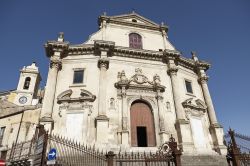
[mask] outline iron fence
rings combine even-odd
[[[48,149],[53,148],[57,149],[56,164],[56,165],[65,166],[107,166],[107,162],[106,155],[108,154],[102,151],[96,150],[94,146],[81,145],[80,143],[66,138],[55,135],[49,135],[48,137],[48,141],[50,145]]]
[[[227,142],[228,153],[227,156],[227,161],[229,166],[250,166],[250,150],[249,152],[250,146],[250,137],[245,136],[234,132],[234,131],[230,129],[225,137],[226,139],[229,138],[229,139]]]

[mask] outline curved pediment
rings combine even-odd
[[[71,96],[73,91],[70,89],[68,90],[67,90],[59,94],[57,98],[58,100],[69,99],[70,99],[70,95]]]
[[[205,112],[205,111],[207,108],[206,104],[201,100],[199,99],[194,100],[193,98],[190,98],[188,99],[183,102],[182,103],[182,104],[184,108],[188,108],[196,110],[200,110]]]
[[[86,90],[82,89],[81,90],[81,94],[80,92],[79,97],[73,98],[71,96],[73,92],[70,88],[69,90],[67,90],[63,92],[58,95],[57,99],[58,104],[61,104],[62,102],[66,102],[70,103],[75,102],[83,102],[87,101],[91,102],[95,101],[96,97],[96,96],[92,94],[92,93]]]
[[[86,101],[91,101],[91,102],[95,101],[96,97],[95,95],[94,95],[90,92],[86,90],[82,89],[81,90],[80,96],[81,95],[80,99]]]

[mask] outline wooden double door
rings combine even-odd
[[[148,104],[142,101],[136,101],[132,103],[130,111],[131,129],[131,145],[135,147],[151,147],[156,146],[155,133],[154,119],[151,108],[150,108]]]

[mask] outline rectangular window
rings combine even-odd
[[[185,80],[186,89],[188,93],[193,93],[192,86],[192,85],[191,81],[189,81]]]
[[[84,70],[75,70],[74,72],[73,83],[76,84],[83,83],[84,74]]]
[[[1,127],[0,130],[0,145],[2,145],[2,143],[4,135],[5,129],[7,127]]]

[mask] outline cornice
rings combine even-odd
[[[69,44],[71,44],[67,41],[63,42],[59,41],[52,40],[54,41],[49,41],[44,45],[46,53],[47,56],[50,57],[54,55],[54,52],[61,52],[62,54],[62,56],[66,54],[68,52]]]
[[[88,44],[83,44],[79,45],[75,45],[69,46],[68,53],[68,55],[80,55],[78,54],[83,55],[90,54],[94,54],[94,49],[95,51],[94,45]]]
[[[108,48],[113,52],[108,55],[109,56],[115,56],[131,58],[140,59],[150,60],[154,61],[158,61],[166,63],[169,59],[171,59],[175,60],[177,64],[184,67],[194,71],[199,67],[205,70],[208,70],[211,65],[207,62],[203,61],[196,62],[192,59],[187,58],[182,56],[180,51],[174,50],[170,50],[166,49],[163,51],[159,51],[140,49],[135,49],[127,47],[117,46],[113,46],[113,44],[111,43],[105,43],[100,41],[95,44],[97,45],[91,44],[73,45],[68,47],[68,55],[79,55],[95,54],[97,48]]]

